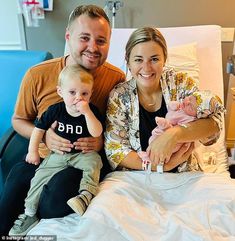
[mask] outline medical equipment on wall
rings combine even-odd
[[[233,56],[229,56],[227,60],[226,71],[228,74],[231,74],[235,75],[235,55],[231,55]]]
[[[18,0],[18,10],[19,14],[23,14],[26,26],[29,27],[38,27],[39,25],[39,19],[45,19],[45,11],[52,11],[53,9],[53,0]]]
[[[119,11],[120,7],[123,7],[124,5],[125,4],[121,1],[106,1],[104,9],[107,15],[109,15],[108,12],[109,9],[112,13],[112,28],[115,28],[115,23],[116,13],[118,9]]]

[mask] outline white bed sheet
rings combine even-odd
[[[146,185],[145,180],[145,174],[142,170],[138,172],[115,172],[109,175],[101,184],[99,193],[93,200],[84,216],[80,218],[77,214],[72,214],[64,218],[41,220],[37,227],[31,230],[29,234],[34,235],[38,234],[45,235],[57,235],[57,241],[77,240],[98,241],[111,241],[133,240],[137,241],[144,240],[149,241],[153,240],[170,241],[230,241],[235,240],[235,180],[231,179],[227,176],[220,174],[189,173],[175,174],[168,173],[163,175],[155,173],[151,174],[151,181],[150,185]]]

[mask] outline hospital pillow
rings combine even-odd
[[[177,71],[181,72],[185,72],[194,79],[198,84],[199,82],[199,63],[197,57],[197,45],[194,41],[194,43],[184,44],[186,45],[181,45],[169,48],[168,51],[168,56],[166,64],[167,68],[168,67],[174,68]]]
[[[197,57],[196,43],[195,42],[193,43],[186,44],[184,45],[180,45],[173,47],[168,48],[168,57],[166,63],[166,67],[174,68],[177,71],[182,72],[186,72],[190,76],[198,83],[199,83],[199,63]],[[127,79],[130,79],[131,77],[130,71],[128,71],[127,75]],[[127,70],[123,69],[124,73],[125,72]]]

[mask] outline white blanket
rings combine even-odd
[[[235,181],[226,175],[218,174],[188,173],[177,174],[167,173],[162,174],[152,173],[149,182],[144,172],[141,171],[137,172],[116,172],[109,174],[105,180],[101,183],[99,193],[93,200],[86,212],[81,218],[76,214],[72,214],[62,218],[42,220],[37,226],[30,231],[30,235],[40,234],[43,235],[57,235],[57,241],[75,240],[100,241],[144,240],[149,241],[153,240],[164,241],[228,241],[235,240]]]

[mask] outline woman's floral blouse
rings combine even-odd
[[[141,151],[139,128],[139,103],[137,91],[136,81],[132,78],[131,80],[121,83],[114,87],[110,94],[108,103],[107,114],[105,138],[105,148],[106,154],[112,168],[112,169],[116,169],[121,161],[122,161],[129,152],[133,150],[137,152]],[[195,81],[185,73],[178,73],[171,69],[165,69],[160,80],[162,91],[166,103],[168,106],[169,101],[174,100],[179,101],[192,94],[194,92],[199,90]],[[218,111],[215,112],[212,117],[217,123],[220,129],[222,128],[222,112],[218,107]],[[213,144],[218,139],[219,135],[212,136],[206,140],[200,141],[207,145]],[[187,167],[187,164],[183,165]]]

